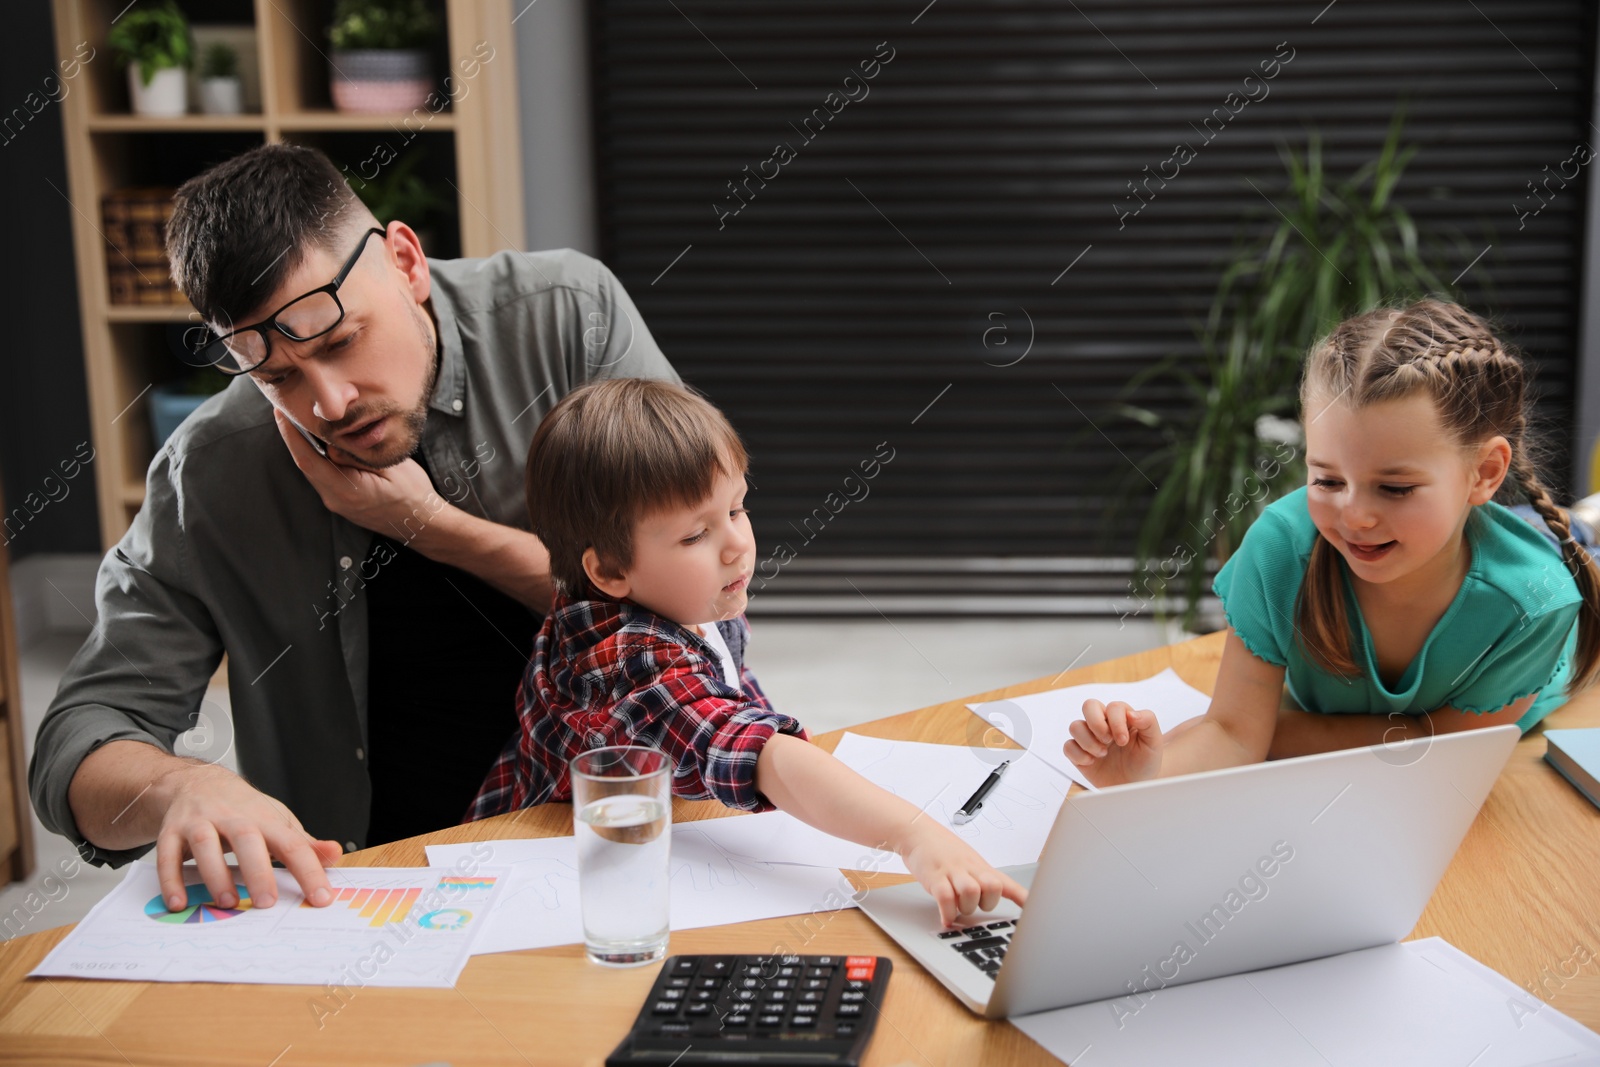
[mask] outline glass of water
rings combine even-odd
[[[663,959],[669,938],[670,766],[664,752],[644,746],[612,746],[588,750],[573,758],[570,764],[579,872],[579,893],[586,951],[592,961],[613,966],[634,966]]]

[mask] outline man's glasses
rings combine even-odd
[[[331,282],[291,300],[260,322],[219,336],[209,326],[197,326],[185,332],[184,345],[193,361],[200,366],[212,366],[228,376],[249,373],[266,361],[270,354],[270,332],[275,330],[294,342],[304,342],[327,334],[341,323],[346,312],[337,292],[359,260],[371,236],[386,237],[386,230],[374,227],[367,230],[354,250]]]

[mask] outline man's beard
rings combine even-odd
[[[383,469],[397,465],[413,455],[419,447],[427,419],[428,408],[438,375],[439,354],[433,351],[428,362],[428,371],[419,399],[411,410],[402,412],[394,405],[386,404],[376,409],[358,410],[341,420],[348,429],[371,421],[378,416],[400,415],[400,429],[382,446],[382,451],[375,456],[359,455],[336,445],[337,450],[355,461],[358,465],[374,469]],[[423,350],[427,351],[431,345],[421,309],[412,303],[412,318]]]

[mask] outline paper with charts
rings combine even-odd
[[[275,870],[279,897],[271,908],[254,908],[235,867],[237,906],[219,907],[192,867],[185,867],[189,905],[177,911],[166,910],[154,864],[131,864],[125,877],[34,970],[31,975],[132,980],[452,988],[502,888],[505,871],[478,868],[329,868],[327,873],[336,898],[322,909],[306,904],[296,882],[287,871]]]
[[[1153,710],[1164,733],[1183,722],[1207,712],[1212,698],[1182,680],[1170,667],[1155,676],[1135,682],[1090,683],[1009,699],[967,705],[977,716],[1070,778],[1091,789],[1095,788],[1065,756],[1062,748],[1070,736],[1068,728],[1072,721],[1082,719],[1083,701],[1093,698],[1108,704],[1119,699],[1139,709]]]
[[[797,916],[793,943],[797,946],[823,927],[835,910],[854,906],[853,888],[837,869],[777,864],[730,853],[705,831],[720,823],[739,821],[733,817],[676,824],[672,827],[670,926],[675,931],[784,916]],[[575,944],[583,941],[575,839],[568,837],[485,841],[468,844],[426,846],[429,862],[439,866],[468,859],[508,869],[503,898],[472,951],[479,954]]]

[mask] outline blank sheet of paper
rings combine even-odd
[[[813,930],[838,908],[854,906],[853,889],[838,870],[755,861],[724,849],[700,827],[732,819],[680,824],[672,827],[670,920],[673,931],[792,915],[811,916],[805,928]],[[430,863],[447,864],[467,855],[508,869],[502,898],[473,948],[474,955],[577,943],[583,941],[575,838],[569,837],[479,842],[471,844],[426,846]],[[493,860],[483,860],[486,846]]]
[[[1062,748],[1069,737],[1069,723],[1083,718],[1082,707],[1087,699],[1097,699],[1107,704],[1122,700],[1137,709],[1154,711],[1163,732],[1208,711],[1211,697],[1186,683],[1170,668],[1150,678],[1134,682],[1091,683],[1004,700],[967,705],[971,711],[1049,765],[1088,788],[1095,788],[1065,756]]]
[[[1012,1022],[1059,1059],[1088,1067],[1138,1067],[1154,1063],[1278,1067],[1467,1067],[1526,1067],[1553,1062],[1571,1065],[1600,1063],[1600,1038],[1440,939],[1388,945],[1278,968],[1160,989],[1101,1002],[1014,1018]]]

